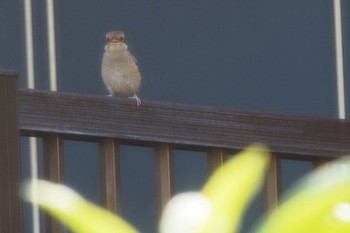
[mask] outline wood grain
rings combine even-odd
[[[232,149],[243,148],[252,142],[259,142],[267,144],[273,152],[286,153],[293,155],[304,155],[330,157],[335,157],[350,153],[350,121],[340,120],[292,116],[210,107],[149,101],[144,100],[142,106],[138,107],[129,99],[86,95],[27,90],[20,90],[19,95],[19,107],[20,127],[23,135],[39,135],[45,133],[56,133],[69,135],[78,139],[99,137],[116,138],[123,140],[174,144]]]

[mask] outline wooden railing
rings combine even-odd
[[[144,145],[154,148],[154,155],[156,159],[158,172],[157,180],[159,211],[174,193],[174,173],[173,154],[174,148],[207,152],[208,168],[211,172],[225,161],[226,155],[241,149],[254,142],[262,142],[269,146],[273,156],[266,180],[265,191],[265,202],[268,209],[278,201],[280,190],[280,160],[284,158],[300,160],[310,160],[316,166],[334,158],[350,153],[350,121],[300,117],[208,107],[148,101],[144,100],[141,107],[137,107],[127,99],[29,90],[17,90],[17,74],[10,71],[0,71],[0,188],[0,232],[22,233],[22,204],[19,198],[20,174],[19,136],[33,136],[43,138],[44,170],[45,178],[61,183],[63,176],[64,139],[99,142],[102,168],[104,204],[108,209],[117,212],[119,203],[119,145]],[[55,222],[47,221],[47,232],[62,232],[62,227]]]

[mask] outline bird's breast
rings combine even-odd
[[[141,76],[137,65],[133,59],[132,55],[127,53],[113,54],[105,52],[102,63],[102,76],[103,80],[111,93],[113,95],[118,93],[125,94],[131,94],[137,92],[139,89],[141,80]]]

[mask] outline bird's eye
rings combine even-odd
[[[121,36],[120,39],[121,42],[124,42],[124,36]]]

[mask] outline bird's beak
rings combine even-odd
[[[116,39],[110,39],[112,40],[108,40],[107,43],[107,44],[111,44],[115,45],[121,43],[123,43],[123,41]]]

